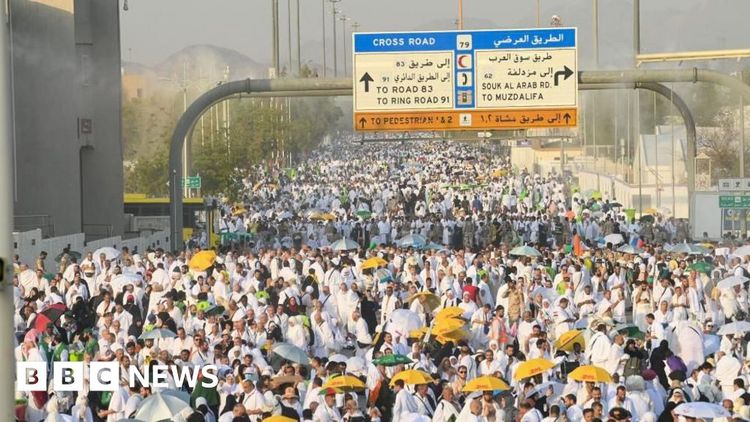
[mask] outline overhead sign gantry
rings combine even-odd
[[[354,126],[357,131],[372,131],[506,129],[549,127],[572,127],[577,125],[577,32],[575,28],[373,33],[353,33]]]

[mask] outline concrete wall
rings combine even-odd
[[[16,200],[14,206],[14,215],[48,215],[52,217],[55,236],[88,231],[89,224],[109,226],[111,234],[123,233],[123,183],[120,111],[120,62],[118,1],[112,0],[10,0],[14,100]],[[80,119],[91,119],[91,134],[86,134]]]
[[[79,60],[80,95],[82,99],[81,115],[92,119],[92,132],[81,151],[82,197],[83,231],[87,233],[100,231],[102,226],[111,227],[113,235],[123,235],[123,181],[121,133],[121,76],[119,22],[119,1],[76,0],[76,47]]]
[[[53,216],[55,234],[77,233],[81,231],[81,198],[79,160],[80,143],[77,137],[76,75],[78,71],[75,57],[74,20],[72,10],[73,0],[63,2],[10,0],[15,132],[15,166],[16,196],[14,215],[46,214]]]
[[[48,251],[48,257],[45,263],[46,268],[51,269],[57,268],[57,264],[53,259],[67,247],[74,251],[83,253],[92,252],[101,247],[109,246],[117,248],[127,247],[132,251],[144,254],[146,249],[160,247],[168,249],[168,231],[157,232],[149,236],[128,239],[124,240],[119,236],[117,236],[86,243],[84,234],[80,233],[44,239],[42,237],[41,230],[37,229],[30,231],[13,233],[14,253],[18,255],[21,262],[33,265],[41,251]]]

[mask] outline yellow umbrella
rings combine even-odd
[[[484,376],[473,379],[464,385],[463,391],[466,392],[483,391],[506,390],[510,390],[510,386],[507,385],[504,381],[499,378],[491,376]]]
[[[577,368],[568,374],[568,378],[578,381],[587,382],[612,382],[611,375],[603,368],[592,365],[585,365]]]
[[[439,311],[435,317],[436,320],[439,320],[451,318],[458,318],[462,316],[465,311],[461,308],[457,306],[445,308]]]
[[[336,217],[334,214],[330,213],[326,213],[322,215],[322,219],[328,221],[332,221],[336,219]]]
[[[233,211],[233,215],[236,216],[242,215],[246,213],[247,212],[246,209],[242,208],[238,208]]]
[[[521,363],[517,368],[514,375],[514,380],[519,380],[541,374],[547,371],[555,366],[555,364],[549,360],[540,358],[536,358]]]
[[[451,318],[449,319],[443,319],[436,321],[433,327],[433,333],[436,335],[445,335],[449,333],[454,331],[459,330],[465,326],[465,321],[460,319]]]
[[[269,417],[262,420],[262,422],[296,422],[298,421],[292,418],[280,415],[275,415]]]
[[[389,263],[387,261],[379,257],[373,257],[366,260],[362,263],[362,267],[361,267],[363,270],[368,269],[376,268],[381,266],[385,266]]]
[[[397,380],[403,380],[405,384],[409,384],[413,385],[430,383],[434,381],[432,377],[427,372],[419,370],[412,369],[398,372],[390,381],[390,385],[393,386]]]
[[[425,335],[428,330],[428,327],[424,326],[420,328],[409,332],[409,338],[416,339],[420,339]]]
[[[647,214],[652,215],[654,215],[658,213],[658,211],[654,208],[647,208],[641,213],[645,215]]]
[[[463,329],[459,329],[451,332],[440,335],[436,335],[436,340],[442,344],[444,344],[450,341],[456,342],[460,340],[469,338],[469,332]]]
[[[410,303],[414,300],[424,297],[426,300],[423,304],[428,312],[430,312],[439,306],[440,306],[440,300],[438,296],[428,291],[425,291],[414,294],[406,300]]]
[[[555,343],[555,347],[557,350],[572,351],[574,344],[579,344],[583,350],[585,347],[585,341],[582,330],[570,330],[558,338]]]
[[[362,381],[357,378],[353,376],[347,375],[339,376],[330,379],[320,388],[335,388],[340,389],[346,391],[366,389],[366,385]]]
[[[192,257],[189,262],[189,268],[195,270],[202,271],[212,266],[216,258],[216,253],[211,250],[204,250],[199,252]]]

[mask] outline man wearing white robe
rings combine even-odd
[[[593,365],[601,367],[605,367],[608,359],[612,343],[606,333],[606,324],[597,322],[597,330],[591,337],[587,345],[586,352],[586,356],[589,362]]]
[[[408,413],[413,413],[417,412],[418,408],[414,398],[405,388],[403,380],[398,380],[395,382],[394,391],[396,394],[395,401],[392,410],[393,415],[392,422],[401,422],[402,418]]]

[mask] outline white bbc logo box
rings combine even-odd
[[[120,368],[118,362],[90,362],[87,371],[83,362],[54,362],[51,380],[55,391],[81,391],[84,387],[84,380],[89,379],[90,391],[114,391],[118,388]],[[16,367],[16,391],[47,391],[49,378],[48,368],[46,362],[17,362]]]

